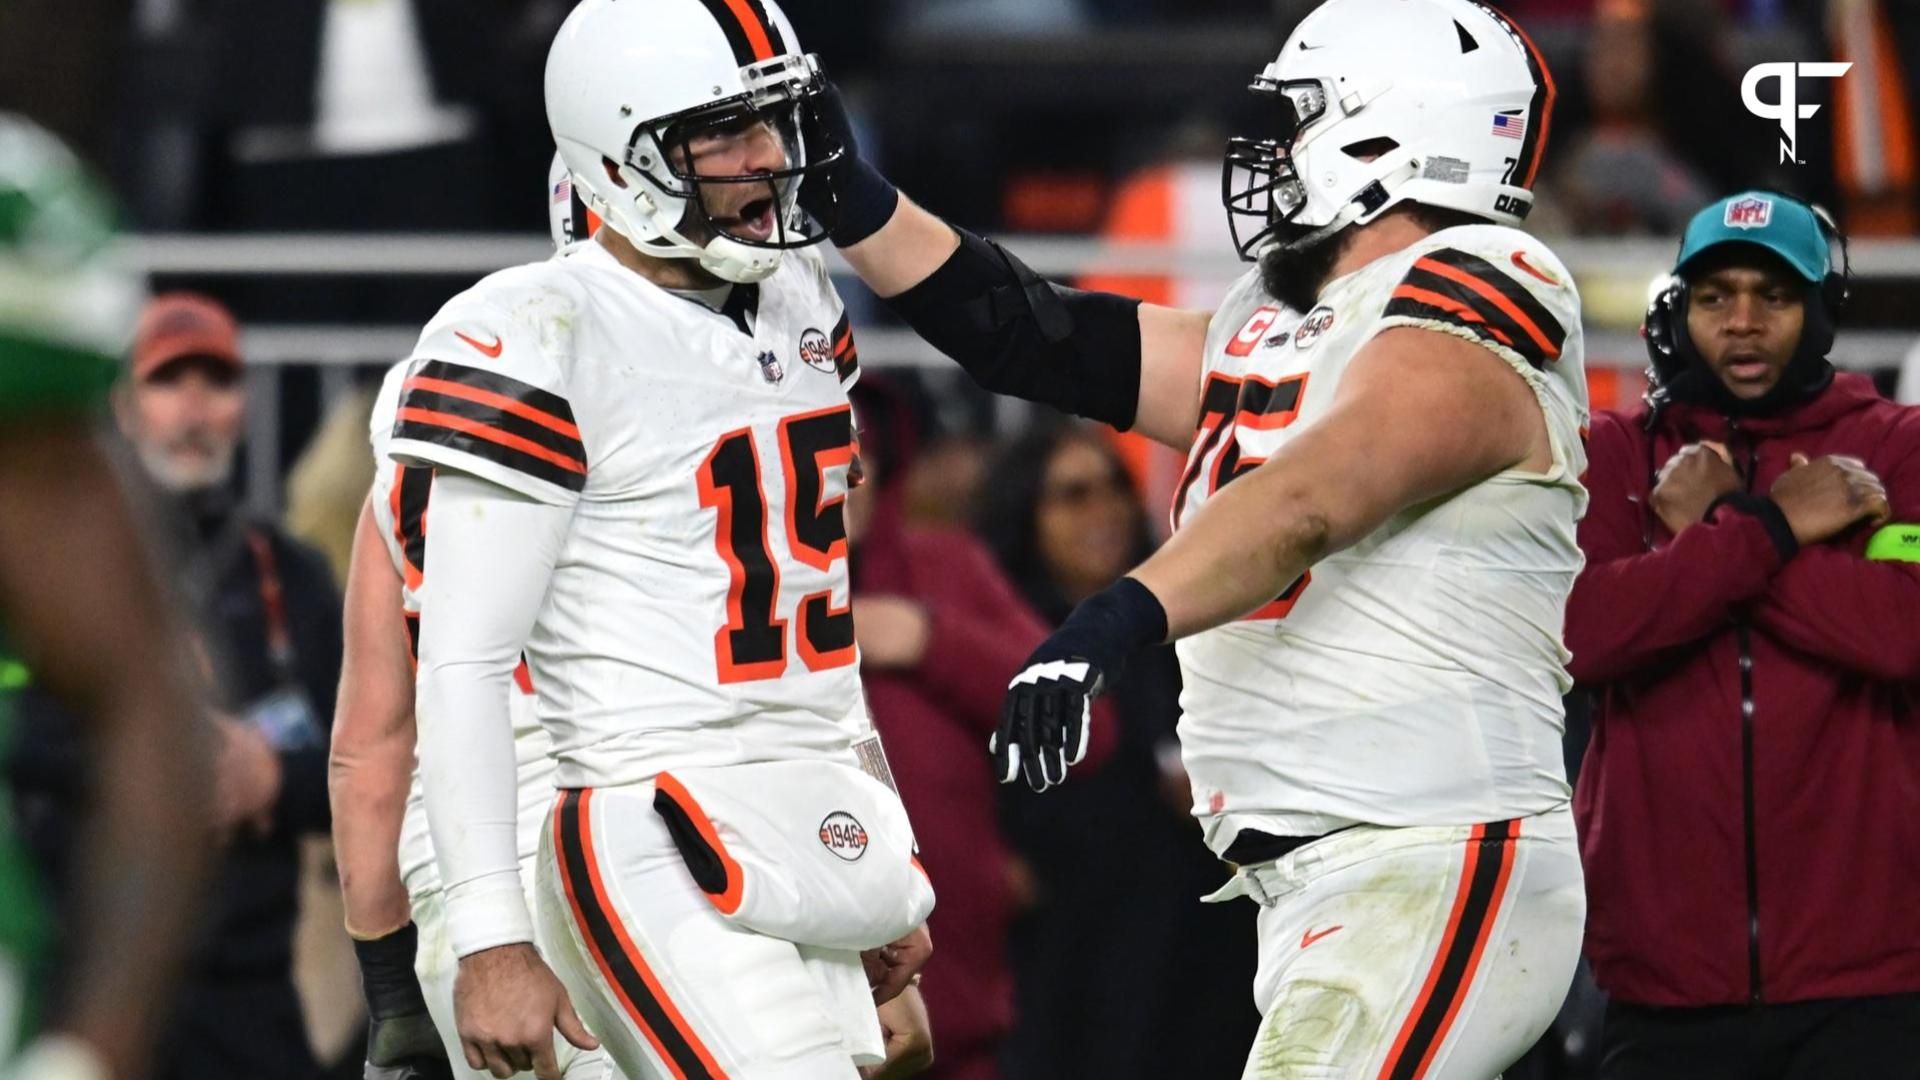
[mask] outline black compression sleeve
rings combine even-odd
[[[957,228],[961,243],[955,254],[926,280],[886,302],[920,336],[955,361],[987,390],[1046,404],[1126,430],[1135,421],[1141,380],[1141,342],[1137,299],[1068,288],[1048,282],[999,245]]]

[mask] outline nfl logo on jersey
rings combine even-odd
[[[1726,226],[1746,229],[1765,228],[1770,222],[1772,206],[1771,200],[1757,197],[1752,197],[1734,201],[1726,208],[1724,220]]]
[[[765,379],[769,384],[778,384],[784,376],[784,368],[776,354],[772,350],[760,352],[757,359]]]

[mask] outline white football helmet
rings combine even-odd
[[[816,58],[799,52],[795,31],[773,0],[582,0],[565,20],[549,52],[545,76],[546,107],[554,139],[578,190],[612,227],[648,256],[694,259],[721,279],[742,283],[760,281],[775,271],[785,249],[821,242],[828,231],[797,208],[800,182],[837,161],[844,149],[826,146],[814,120],[811,100],[824,85]],[[763,121],[779,135],[787,155],[784,169],[733,176],[692,175],[687,142],[700,131],[733,129]],[[771,236],[757,237],[714,220],[698,195],[699,185],[754,184],[765,186],[773,225]],[[698,244],[686,232],[693,221],[712,237]]]
[[[1527,216],[1556,97],[1554,82],[1537,48],[1511,18],[1475,0],[1329,0],[1306,17],[1250,88],[1275,106],[1277,126],[1271,138],[1230,140],[1223,172],[1223,195],[1238,252],[1248,260],[1273,243],[1306,243],[1373,219],[1405,200],[1467,212],[1511,227]]]
[[[551,164],[548,178],[549,192],[550,232],[555,248],[560,249],[591,238],[601,225],[602,217],[588,202],[595,197],[588,194],[583,196],[581,189],[575,184],[563,158],[556,152]]]

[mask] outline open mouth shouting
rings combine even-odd
[[[770,196],[753,199],[743,204],[733,216],[717,220],[716,224],[725,232],[744,239],[761,242],[769,241],[776,232],[776,200]]]

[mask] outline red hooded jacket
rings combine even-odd
[[[1647,504],[1656,470],[1686,444],[1705,439],[1726,442],[1751,492],[1764,494],[1796,453],[1861,457],[1888,487],[1894,523],[1920,523],[1920,412],[1879,399],[1866,378],[1842,374],[1819,397],[1780,417],[1730,422],[1709,409],[1675,404],[1649,433],[1646,412],[1594,416],[1586,481],[1593,501],[1578,534],[1588,562],[1569,599],[1566,634],[1575,680],[1594,691],[1594,731],[1574,797],[1590,901],[1586,949],[1599,983],[1617,998],[1645,1005],[1686,1006],[1791,1001],[1920,991],[1920,565],[1864,559],[1867,526],[1783,558],[1759,517],[1726,504],[1676,537],[1665,530]]]
[[[936,1064],[930,1076],[994,1076],[998,1044],[1014,1026],[1014,985],[1006,951],[1009,925],[1016,914],[1011,855],[1000,834],[999,797],[987,741],[998,724],[1008,683],[1047,634],[1047,626],[1016,591],[984,545],[965,531],[914,526],[906,522],[904,480],[918,449],[912,411],[899,389],[870,377],[856,389],[855,404],[863,423],[860,454],[879,463],[871,516],[851,555],[853,604],[884,595],[918,602],[928,615],[928,638],[921,662],[909,669],[863,668],[862,678],[869,708],[916,835],[920,859],[936,891],[936,907],[928,922],[935,944],[921,987],[932,1027]],[[1084,770],[1097,769],[1114,745],[1117,729],[1110,702],[1098,701]]]

